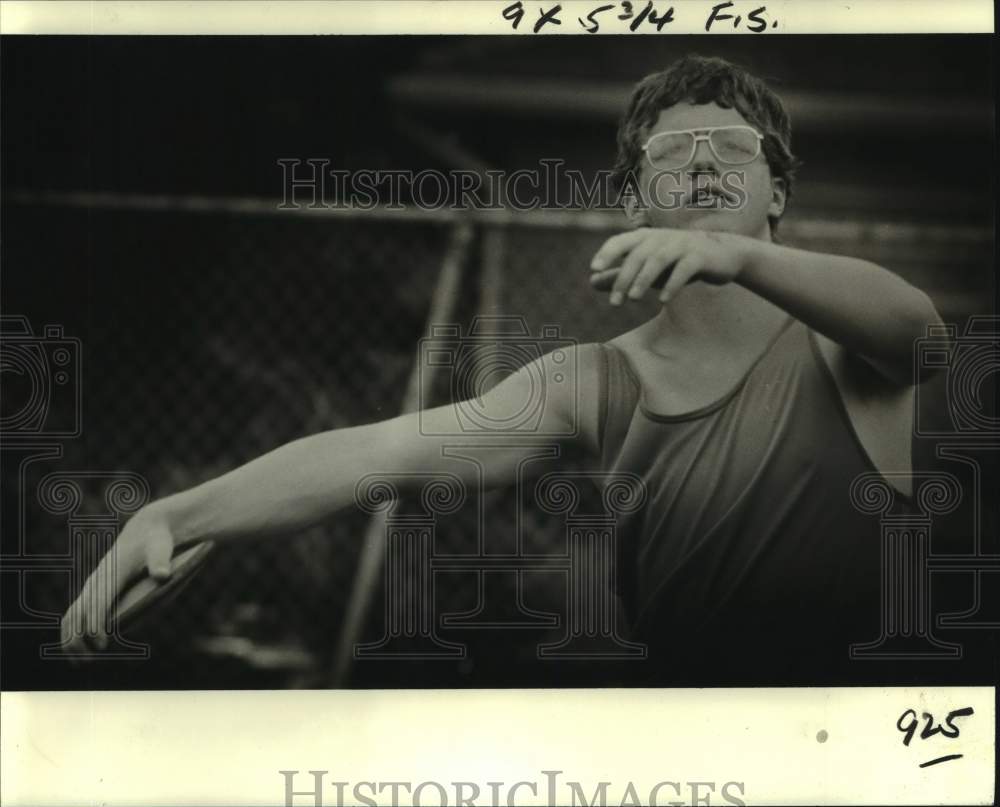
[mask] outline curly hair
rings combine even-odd
[[[617,157],[612,176],[616,187],[620,190],[626,183],[629,174],[637,169],[641,158],[641,150],[649,130],[655,123],[661,111],[679,103],[705,104],[713,102],[724,108],[734,108],[763,134],[763,151],[773,176],[785,180],[786,197],[790,196],[795,173],[801,162],[791,153],[791,123],[781,99],[761,80],[743,68],[721,58],[686,55],[664,70],[645,76],[635,87],[620,121],[617,136]],[[771,232],[776,230],[778,217],[770,217]]]

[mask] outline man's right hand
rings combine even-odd
[[[158,582],[164,582],[171,577],[171,561],[175,544],[174,537],[160,508],[155,503],[142,509],[131,518],[111,549],[87,579],[78,598],[68,609],[61,622],[61,638],[65,652],[79,652],[87,649],[88,643],[102,649],[107,646],[111,626],[110,617],[117,598],[128,584],[148,570],[149,575]]]

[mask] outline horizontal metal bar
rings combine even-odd
[[[464,77],[452,75],[410,74],[393,78],[386,84],[389,97],[399,103],[438,109],[513,113],[550,118],[601,119],[614,122],[622,114],[634,84],[628,82],[603,82],[493,76]],[[812,129],[847,129],[892,131],[919,137],[947,130],[964,129],[969,133],[989,136],[993,130],[993,106],[971,99],[888,94],[783,91],[781,95],[797,130]]]
[[[623,230],[627,226],[622,213],[567,210],[465,210],[378,207],[369,209],[347,207],[281,208],[277,200],[265,198],[151,194],[124,194],[109,192],[57,192],[20,190],[8,193],[5,202],[15,204],[94,209],[250,215],[406,222],[451,225],[461,221],[488,226],[515,226],[578,230],[599,232]],[[872,241],[884,245],[890,242],[903,242],[911,244],[962,243],[991,246],[994,240],[991,228],[962,225],[931,225],[876,221],[809,219],[790,219],[782,222],[782,234],[787,240],[806,239],[861,242]]]

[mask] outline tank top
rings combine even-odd
[[[667,416],[648,411],[641,398],[641,385],[624,352],[610,344],[601,345],[605,370],[599,431],[603,469],[638,474],[645,483],[647,502],[633,514],[620,517],[616,584],[636,640],[646,643],[656,683],[789,683],[852,680],[849,645],[879,638],[880,527],[878,519],[852,507],[849,490],[857,475],[875,470],[852,425],[834,379],[812,333],[803,323],[789,318],[736,387],[714,403],[683,415]]]

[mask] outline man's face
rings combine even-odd
[[[724,231],[765,238],[769,237],[768,215],[780,212],[784,202],[784,189],[780,179],[774,181],[762,150],[748,163],[730,164],[720,159],[706,139],[696,140],[693,157],[686,165],[669,171],[659,171],[652,166],[645,152],[642,157],[639,185],[646,211],[637,214],[643,218],[637,222],[646,226]],[[682,103],[663,110],[647,135],[647,139],[663,132],[694,130],[698,133],[716,127],[751,126],[736,109],[723,108],[714,103],[699,105]]]

